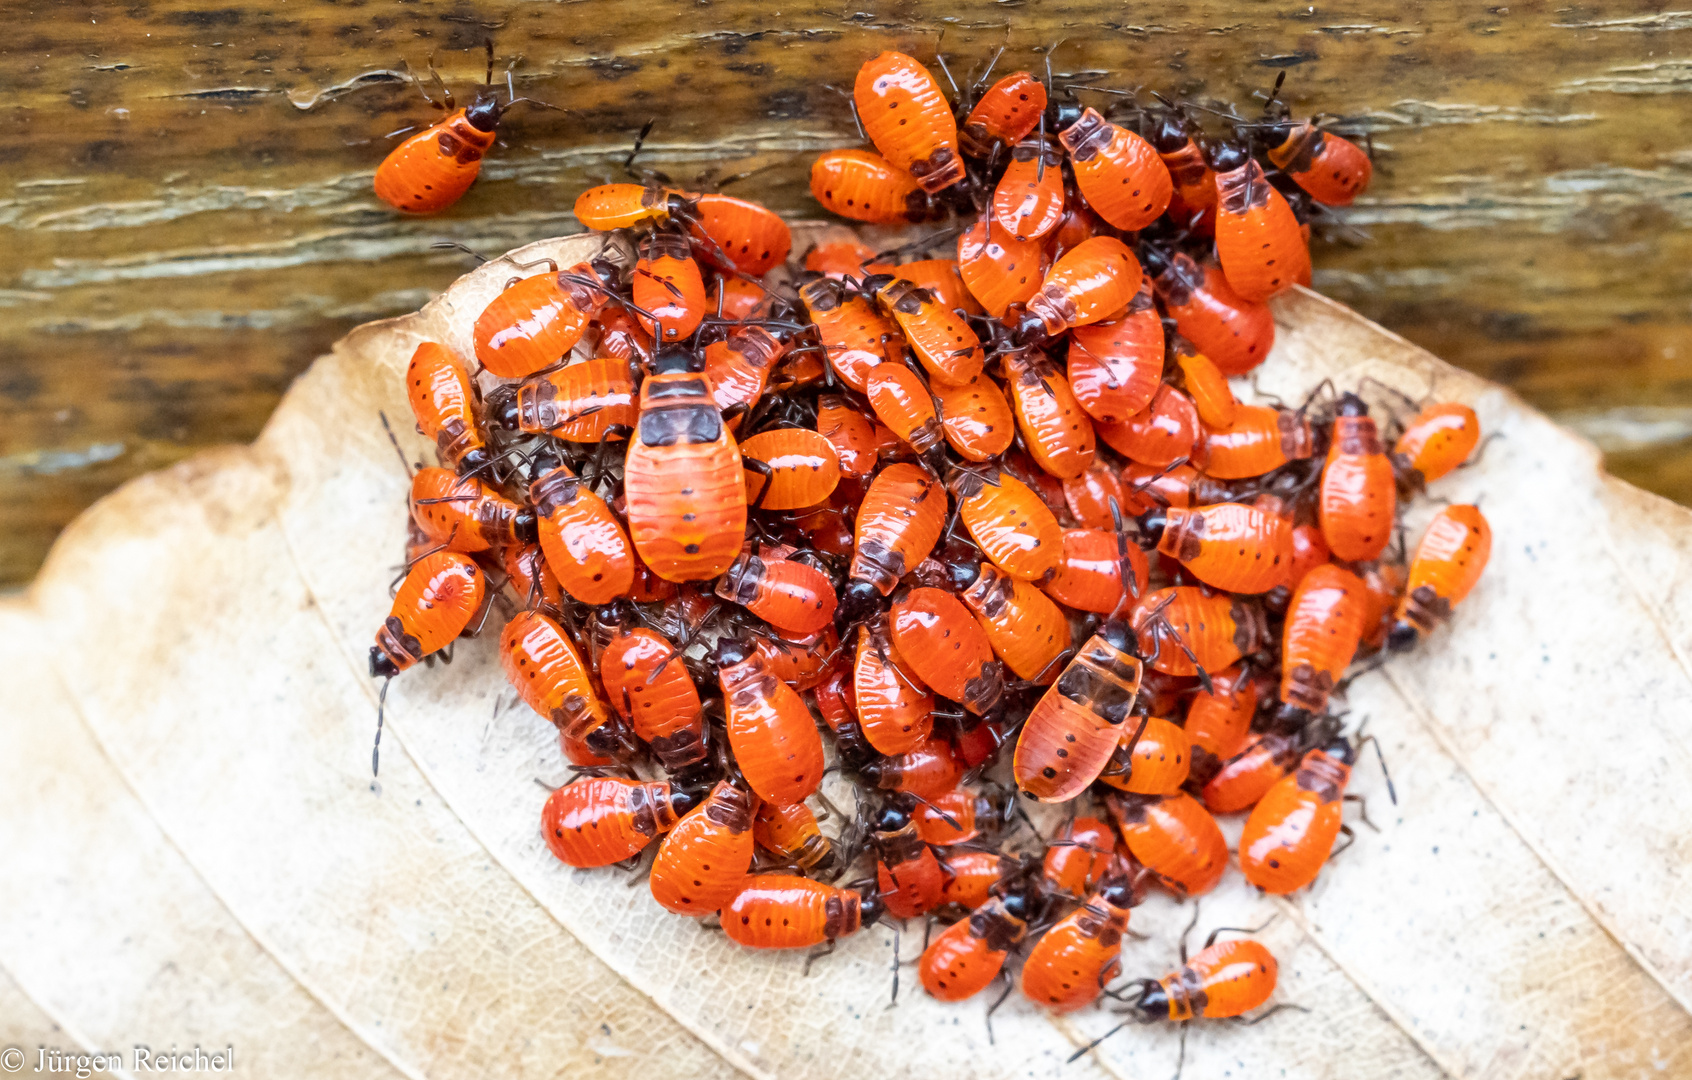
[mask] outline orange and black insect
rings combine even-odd
[[[1110,614],[1122,603],[1124,596],[1122,578],[1124,561],[1128,565],[1134,595],[1139,595],[1147,586],[1149,564],[1145,553],[1136,545],[1123,543],[1117,533],[1100,529],[1070,529],[1063,532],[1063,557],[1053,576],[1044,586],[1046,592],[1060,603],[1080,611]]]
[[[640,853],[662,833],[668,832],[698,802],[696,797],[663,781],[634,781],[616,777],[583,777],[552,792],[541,814],[541,832],[548,847],[560,861],[580,869],[616,864]]]
[[[639,309],[641,326],[661,344],[683,341],[692,336],[708,310],[703,276],[692,254],[692,243],[683,231],[660,227],[641,239],[638,250],[639,256],[632,283],[633,299]]]
[[[1126,732],[1134,732],[1128,722],[1140,689],[1142,662],[1127,626],[1113,619],[1088,640],[1030,713],[1020,733],[1013,762],[1013,774],[1020,789],[1043,802],[1066,802],[1082,792],[1101,774]]]
[[[539,260],[550,268],[548,272],[524,278],[513,278],[479,315],[472,330],[476,358],[488,372],[505,379],[522,378],[562,362],[581,339],[591,321],[609,301],[620,272],[610,261],[598,259],[561,270],[552,259]],[[516,269],[527,269],[530,264],[517,264]]]
[[[1101,781],[1120,790],[1143,795],[1165,795],[1179,790],[1188,780],[1191,761],[1190,744],[1181,727],[1173,722],[1156,716],[1147,716],[1139,722],[1135,731],[1123,733],[1122,739],[1100,777]]]
[[[1044,354],[1035,349],[1020,349],[1003,355],[1002,361],[1018,427],[1031,456],[1046,473],[1062,479],[1078,476],[1091,466],[1096,454],[1096,437],[1093,424],[1082,408],[1064,375],[1044,358]]]
[[[1029,486],[1001,468],[986,476],[959,468],[948,481],[959,502],[959,517],[980,549],[1003,571],[1022,580],[1040,581],[1056,570],[1063,554],[1063,532],[1052,511]]]
[[[1126,494],[1117,470],[1097,460],[1078,476],[1064,479],[1063,484],[1065,502],[1072,516],[1086,529],[1111,529],[1115,525],[1108,505],[1113,498],[1120,509],[1126,502]]]
[[[742,772],[754,792],[763,800],[786,806],[802,801],[818,789],[825,764],[822,742],[811,715],[800,696],[776,676],[755,646],[745,639],[722,638],[709,658],[718,671],[726,714],[729,745]]]
[[[812,564],[789,557],[793,549],[769,547],[749,542],[716,585],[718,597],[741,605],[782,633],[802,637],[817,633],[832,624],[838,602],[834,588],[827,574]]]
[[[913,813],[913,819],[924,842],[936,846],[946,846],[967,843],[981,837],[995,835],[1008,825],[1014,809],[1014,792],[1007,789],[996,798],[967,788],[957,788],[918,806]]]
[[[916,748],[901,755],[873,759],[858,768],[858,774],[868,786],[885,791],[903,791],[924,799],[932,800],[956,787],[963,774],[964,767],[951,741],[937,736],[932,736]]]
[[[1413,646],[1420,636],[1432,632],[1470,592],[1479,579],[1489,559],[1492,540],[1490,525],[1476,506],[1456,505],[1443,508],[1430,522],[1412,559],[1405,591],[1398,604],[1394,623],[1386,642],[1393,651],[1403,651]]]
[[[1049,597],[1030,582],[1007,575],[989,562],[976,563],[972,558],[952,565],[952,582],[965,604],[975,615],[1006,668],[1019,679],[1039,685],[1055,681],[1073,648],[1068,618]]]
[[[818,156],[811,168],[810,187],[813,196],[825,209],[842,217],[873,224],[913,224],[928,220],[934,214],[933,203],[916,178],[877,153],[865,150],[845,149],[828,151]]]
[[[594,689],[590,669],[585,665],[575,643],[556,620],[536,610],[527,610],[510,619],[500,637],[500,664],[509,683],[536,713],[554,723],[569,739],[582,741],[592,753],[626,762],[638,751],[623,722],[610,714]]]
[[[1144,245],[1140,251],[1166,313],[1175,320],[1178,333],[1210,359],[1225,376],[1242,376],[1266,359],[1274,341],[1274,320],[1266,304],[1245,299],[1232,286],[1220,267],[1212,263],[1200,264],[1184,253],[1165,254],[1151,245]]]
[[[1090,107],[1072,124],[1057,135],[1068,153],[1077,184],[1089,207],[1105,221],[1118,229],[1136,231],[1145,228],[1163,214],[1174,192],[1170,172],[1154,148],[1137,134],[1111,123]]]
[[[754,646],[774,675],[790,688],[798,692],[813,689],[826,679],[839,652],[839,639],[834,627],[828,626],[825,630],[792,640],[756,628],[750,632]]]
[[[1227,759],[1202,789],[1203,804],[1213,813],[1231,813],[1247,810],[1258,802],[1273,784],[1294,769],[1300,758],[1302,742],[1298,732],[1271,731],[1263,734],[1250,734],[1237,752]]]
[[[1394,447],[1392,456],[1395,466],[1412,488],[1421,487],[1448,474],[1466,461],[1481,438],[1478,417],[1471,408],[1460,404],[1449,403],[1431,405],[1414,418],[1405,428]]]
[[[1231,592],[1251,594],[1267,592],[1284,582],[1292,556],[1292,526],[1289,518],[1243,503],[1231,502],[1183,509],[1176,507],[1151,511],[1139,519],[1142,532],[1154,541],[1159,552],[1177,560],[1199,580],[1215,588]]]
[[[1175,222],[1194,236],[1207,237],[1214,233],[1216,200],[1215,175],[1198,141],[1192,135],[1188,124],[1178,111],[1169,110],[1159,117],[1149,139],[1169,171],[1173,187],[1168,213]]]
[[[800,286],[799,296],[811,321],[815,324],[831,368],[847,386],[860,393],[866,392],[868,376],[873,368],[899,356],[897,348],[890,345],[899,335],[895,325],[870,299],[837,281],[819,278]]]
[[[460,473],[474,473],[489,467],[492,457],[478,415],[481,402],[480,392],[464,361],[448,348],[435,342],[425,341],[418,346],[409,362],[406,377],[408,393],[418,432],[435,443],[442,461]]]
[[[844,622],[862,619],[878,596],[889,596],[902,578],[930,555],[945,526],[947,500],[944,488],[933,476],[914,464],[896,462],[877,473],[857,511],[852,559],[838,617]]]
[[[524,606],[545,607],[556,610],[563,606],[563,591],[556,575],[547,563],[538,543],[510,546],[503,554],[502,566],[507,576],[507,583],[517,600]]]
[[[839,856],[832,841],[819,828],[815,816],[804,802],[784,807],[763,801],[758,807],[753,827],[756,846],[782,862],[789,864],[801,871],[825,875],[833,871],[839,862]]]
[[[1181,371],[1186,390],[1202,420],[1208,428],[1226,428],[1233,424],[1237,415],[1238,404],[1225,377],[1213,360],[1197,350],[1191,343],[1177,335],[1171,342],[1171,350]]]
[[[1110,868],[1115,854],[1116,838],[1109,825],[1098,817],[1082,816],[1069,820],[1048,845],[1043,858],[1042,873],[1044,880],[1060,893],[1076,898],[1084,897],[1099,883]]]
[[[1037,891],[1026,884],[1005,889],[962,920],[948,927],[927,946],[919,963],[919,976],[927,993],[938,1000],[952,1002],[966,1000],[987,987],[1001,973],[1007,954],[1024,940],[1030,923],[1038,919],[1041,906]]]
[[[829,439],[818,432],[796,427],[783,427],[766,430],[740,442],[743,462],[753,465],[746,470],[747,494],[751,507],[768,510],[791,510],[825,504],[839,483],[841,475],[841,456]]]
[[[1246,300],[1262,301],[1310,278],[1309,248],[1296,217],[1285,197],[1266,180],[1261,166],[1240,143],[1222,143],[1211,155],[1217,193],[1216,251],[1219,262],[1235,292]]]
[[[851,683],[858,719],[864,736],[876,751],[893,757],[911,751],[930,737],[933,727],[934,700],[926,685],[901,666],[884,618],[877,618],[862,624],[856,648]]]
[[[951,108],[930,72],[913,57],[889,50],[863,65],[857,74],[853,97],[856,113],[866,134],[891,164],[913,176],[924,192],[934,194],[964,179],[963,161],[959,155],[957,124]]]
[[[981,851],[966,847],[946,852],[942,867],[947,874],[944,898],[945,904],[954,904],[965,911],[973,912],[984,904],[1007,883],[1015,877],[1027,871],[1022,860],[993,851]]]
[[[488,396],[492,419],[504,430],[549,435],[569,442],[588,443],[621,440],[636,422],[639,414],[636,387],[630,375],[629,360],[617,358],[595,358],[537,375],[513,386],[502,386]]]
[[[1047,103],[1047,92],[1043,83],[1025,70],[1002,77],[977,100],[958,132],[959,144],[964,153],[975,158],[990,158],[996,150],[1020,144],[1037,126]]]
[[[1003,693],[1003,665],[996,659],[988,633],[958,598],[945,590],[920,586],[893,603],[889,619],[889,637],[900,661],[928,687],[979,716],[991,712]]]
[[[961,315],[939,301],[933,293],[895,275],[879,274],[864,278],[862,289],[866,295],[874,295],[895,321],[915,355],[934,380],[960,386],[981,373],[984,361],[980,338]]]
[[[1365,584],[1348,570],[1330,563],[1319,566],[1307,573],[1294,592],[1286,617],[1283,645],[1281,700],[1286,706],[1312,713],[1323,713],[1333,689],[1354,656],[1363,632],[1367,600]]]
[[[602,185],[584,191],[575,201],[572,212],[586,228],[598,231],[607,231],[635,226],[643,222],[664,222],[673,218],[690,218],[689,200],[686,193],[654,185],[622,182]]]
[[[967,288],[988,315],[1001,319],[1013,304],[1025,303],[1038,291],[1042,283],[1046,264],[1041,243],[1033,240],[1020,241],[989,218],[985,217],[959,235],[957,254],[960,274]]]
[[[736,895],[721,911],[721,924],[726,935],[738,944],[752,948],[805,948],[831,943],[877,921],[884,909],[876,890],[868,886],[865,891],[838,887],[796,876],[777,874],[754,874],[743,879]]]
[[[1161,384],[1165,355],[1165,334],[1148,281],[1144,279],[1120,316],[1071,330],[1067,363],[1069,383],[1082,408],[1096,420],[1106,424],[1126,422],[1150,405]]]
[[[875,261],[876,254],[874,250],[854,240],[840,240],[815,244],[805,254],[803,265],[807,272],[837,281],[850,277],[857,281],[867,274],[866,266]]]
[[[535,512],[507,498],[475,476],[461,476],[444,468],[423,468],[413,476],[410,498],[413,519],[432,543],[444,545],[452,551],[473,552],[534,542],[537,538]]]
[[[601,683],[612,706],[629,724],[635,734],[647,743],[663,767],[672,773],[703,760],[707,754],[701,698],[682,655],[666,637],[652,629],[628,624],[626,619],[599,653],[597,665]]]
[[[985,374],[978,374],[962,385],[949,385],[936,381],[929,387],[938,406],[942,431],[949,445],[961,456],[971,461],[982,462],[1006,451],[1015,439],[1016,420],[1001,388]]]
[[[483,606],[485,586],[484,572],[467,556],[453,551],[435,550],[411,563],[368,657],[372,676],[390,678],[444,648],[464,631]]]
[[[1120,422],[1097,424],[1098,435],[1113,449],[1137,463],[1161,468],[1192,459],[1200,442],[1202,429],[1198,414],[1190,398],[1165,382],[1159,386],[1146,409]]]
[[[649,878],[652,895],[660,905],[677,914],[701,916],[713,914],[738,895],[754,854],[753,816],[757,808],[756,796],[728,781],[719,782],[700,804],[683,815],[661,841]]]
[[[1206,473],[1216,479],[1228,480],[1258,477],[1292,461],[1311,457],[1315,449],[1314,438],[1309,421],[1301,412],[1267,406],[1240,404],[1236,410],[1234,423],[1228,428],[1207,431],[1204,442]]]
[[[837,476],[859,480],[870,476],[875,470],[878,461],[873,423],[838,394],[823,394],[818,397],[816,404],[816,431],[834,448],[838,461]]]
[[[1228,851],[1220,829],[1206,807],[1183,792],[1159,796],[1148,796],[1111,793],[1104,799],[1131,854],[1167,888],[1179,896],[1196,896],[1216,886],[1226,866]]]
[[[1320,485],[1318,509],[1323,538],[1335,557],[1350,563],[1376,559],[1390,541],[1396,518],[1396,484],[1392,463],[1384,450],[1375,421],[1367,415],[1367,407],[1357,395],[1346,393],[1340,400]]]
[[[870,842],[876,854],[876,870],[878,887],[888,914],[900,920],[926,914],[944,902],[944,876],[935,855],[923,840],[909,810],[895,797],[876,816]]]
[[[709,380],[713,401],[728,421],[732,430],[738,431],[742,419],[758,402],[768,386],[772,370],[787,350],[786,345],[761,326],[748,325],[733,328],[725,339],[711,343],[704,348],[704,371]]]
[[[642,383],[639,422],[625,459],[624,486],[627,519],[633,542],[646,564],[662,579],[681,582],[714,578],[726,571],[740,552],[745,531],[747,506],[742,457],[710,395],[708,380],[699,372],[687,370],[691,360],[686,354],[664,353],[654,362],[655,372]]]
[[[1151,667],[1170,675],[1190,675],[1222,670],[1261,647],[1268,639],[1268,626],[1262,609],[1256,600],[1215,593],[1196,586],[1176,586],[1142,594],[1130,619],[1139,639],[1140,653]]]
[[[867,377],[866,396],[879,421],[900,440],[926,459],[934,469],[943,466],[945,459],[944,432],[928,388],[914,372],[901,363],[886,363],[871,369]]]
[[[1030,1001],[1059,1013],[1072,1012],[1097,1000],[1105,986],[1120,972],[1119,957],[1132,909],[1144,899],[1143,879],[1119,863],[1082,905],[1052,926],[1033,946],[1021,969],[1021,990]]]
[[[1319,203],[1332,206],[1348,206],[1369,184],[1372,174],[1372,164],[1367,154],[1355,144],[1342,137],[1320,129],[1308,121],[1294,122],[1289,121],[1275,125],[1268,133],[1266,141],[1272,143],[1267,152],[1268,159]]]
[[[437,103],[424,92],[425,101],[449,114],[422,132],[407,139],[387,155],[375,174],[374,191],[381,200],[404,213],[426,214],[446,209],[458,201],[478,177],[483,156],[494,144],[502,113],[519,103],[544,104],[525,98],[516,98],[508,80],[508,100],[502,105],[492,84],[493,60],[491,40],[488,44],[487,79],[467,108],[458,109],[450,91],[435,77],[445,101]]]
[[[635,577],[634,551],[628,536],[604,499],[559,459],[543,463],[537,455],[536,479],[529,486],[529,499],[538,520],[539,542],[549,564],[566,592],[580,602],[598,605],[629,594]]]
[[[1358,569],[1365,586],[1364,629],[1360,649],[1365,652],[1374,652],[1382,647],[1393,622],[1392,617],[1406,582],[1406,569],[1401,563],[1377,562]]]
[[[1143,272],[1137,258],[1125,244],[1113,237],[1101,236],[1088,239],[1061,257],[1048,271],[1038,291],[1026,302],[1026,311],[1015,324],[1014,336],[1017,343],[1039,345],[1071,329],[1122,316],[1141,287]]]
[[[1281,779],[1257,802],[1243,829],[1238,848],[1241,869],[1248,881],[1270,894],[1283,895],[1311,884],[1329,859],[1339,833],[1351,831],[1342,822],[1343,799],[1360,748],[1344,737],[1335,737],[1327,746],[1307,751],[1295,772]]]
[[[1242,665],[1235,665],[1222,671],[1211,673],[1212,688],[1209,692],[1200,688],[1193,698],[1185,717],[1184,730],[1190,745],[1191,760],[1188,787],[1201,792],[1226,761],[1240,749],[1249,732],[1258,701],[1257,682]]]
[[[893,272],[929,292],[946,308],[968,315],[981,315],[983,310],[963,281],[959,265],[956,260],[943,258],[922,260],[899,264]],[[877,272],[878,267],[866,267],[866,272]]]
[[[1065,196],[1061,166],[1062,154],[1058,147],[1038,137],[1023,140],[1015,146],[993,193],[991,211],[998,225],[1018,240],[1026,242],[1040,240],[1057,228],[1063,217]]]
[[[791,249],[791,231],[781,217],[758,203],[718,193],[705,193],[693,200],[689,222],[690,232],[699,241],[698,250],[709,262],[757,278],[785,261]]]

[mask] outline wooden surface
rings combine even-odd
[[[1060,73],[1119,72],[1099,81],[1246,103],[1284,67],[1294,107],[1344,114],[1374,134],[1378,180],[1349,219],[1368,235],[1319,246],[1317,286],[1456,363],[1503,383],[1612,448],[1613,469],[1692,503],[1692,149],[1685,92],[1692,87],[1692,15],[1647,5],[1460,4],[1042,3],[618,3],[324,4],[165,0],[128,6],[60,1],[11,20],[0,48],[0,228],[0,580],[26,581],[63,523],[115,483],[214,443],[252,438],[293,376],[353,324],[415,308],[468,265],[428,247],[445,236],[491,251],[574,228],[566,210],[584,183],[608,176],[643,121],[661,119],[645,163],[683,178],[771,166],[733,188],[795,214],[816,213],[802,181],[810,153],[856,141],[839,87],[867,55],[893,45],[930,59],[939,28],[959,77],[1008,37],[1007,65],[1038,66],[1037,49],[1063,38],[1053,60]],[[397,70],[434,63],[461,93],[480,78],[484,37],[514,66],[519,90],[571,110],[515,112],[480,182],[455,210],[432,220],[400,220],[372,197],[368,180],[396,130],[432,115]]]

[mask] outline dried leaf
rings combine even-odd
[[[376,418],[408,416],[400,376],[417,341],[435,337],[469,355],[469,324],[511,272],[498,261],[469,274],[417,315],[358,329],[298,381],[255,446],[216,452],[125,486],[68,529],[29,597],[0,607],[0,633],[15,671],[0,731],[0,776],[11,799],[0,824],[0,1008],[18,1002],[18,1019],[0,1035],[100,1048],[234,1044],[247,1076],[584,1077],[1156,1075],[1174,1068],[1177,1033],[1166,1026],[1126,1030],[1071,1067],[1063,1058],[1117,1020],[1104,1010],[1053,1021],[1014,995],[995,1016],[990,1046],[981,1003],[944,1007],[911,988],[889,1009],[893,932],[881,926],[850,940],[804,978],[801,956],[746,953],[700,925],[667,914],[615,872],[573,872],[548,855],[536,828],[544,791],[565,769],[549,724],[503,696],[491,635],[460,645],[454,665],[408,673],[392,685],[381,786],[367,777],[376,693],[364,660],[404,534],[406,480]],[[1692,1075],[1692,908],[1682,881],[1692,850],[1692,513],[1601,475],[1593,450],[1522,404],[1312,293],[1277,300],[1279,340],[1259,386],[1290,400],[1326,378],[1352,388],[1366,375],[1409,394],[1470,402],[1498,439],[1480,464],[1434,485],[1437,498],[1481,501],[1495,529],[1493,564],[1448,631],[1351,689],[1350,707],[1382,740],[1401,795],[1396,810],[1369,766],[1355,780],[1376,824],[1306,893],[1282,902],[1255,895],[1235,873],[1203,904],[1200,928],[1277,920],[1262,934],[1283,963],[1277,999],[1309,1007],[1256,1026],[1197,1024],[1188,1041],[1186,1075],[1587,1077]],[[1139,911],[1122,961],[1128,974],[1159,974],[1173,962],[1187,911],[1156,897]],[[583,237],[532,244],[516,256],[575,262],[598,240]]]

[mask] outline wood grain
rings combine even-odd
[[[1317,250],[1318,286],[1454,362],[1510,386],[1552,413],[1692,404],[1692,230],[1692,146],[1684,123],[1692,73],[1692,17],[1640,3],[1595,6],[1342,3],[1278,8],[1244,3],[856,3],[547,3],[276,5],[156,0],[127,6],[67,1],[9,26],[0,61],[7,116],[0,133],[0,557],[0,581],[26,581],[63,523],[115,483],[215,443],[252,438],[293,376],[356,323],[413,309],[467,266],[428,247],[442,237],[493,250],[574,228],[566,209],[584,184],[611,175],[642,122],[661,119],[643,163],[682,178],[767,169],[735,186],[797,216],[816,213],[802,182],[809,153],[857,141],[839,87],[867,55],[890,46],[932,57],[939,31],[959,78],[1007,42],[1005,63],[1036,68],[1051,42],[1059,75],[1246,104],[1285,67],[1294,108],[1340,113],[1375,140],[1379,178],[1342,230]],[[399,220],[369,194],[369,178],[396,130],[433,115],[400,72],[434,63],[461,94],[482,77],[481,42],[491,35],[520,92],[565,106],[569,112],[515,111],[482,179],[457,208],[435,219]],[[1613,463],[1624,475],[1692,503],[1692,439],[1632,446]]]

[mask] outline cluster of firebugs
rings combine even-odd
[[[503,588],[502,670],[524,702],[554,723],[576,777],[545,800],[539,827],[557,859],[584,868],[652,857],[650,893],[668,911],[716,920],[730,939],[754,949],[828,946],[879,920],[942,919],[919,962],[923,988],[947,1002],[977,995],[1019,960],[1022,992],[1041,1008],[1070,1011],[1109,995],[1145,1021],[1237,1016],[1264,1004],[1276,984],[1275,958],[1251,937],[1214,942],[1166,977],[1112,987],[1131,911],[1151,883],[1188,898],[1215,887],[1230,855],[1212,814],[1248,813],[1237,862],[1250,883],[1279,895],[1311,885],[1334,849],[1359,738],[1342,734],[1329,700],[1357,656],[1408,648],[1451,616],[1486,566],[1491,532],[1476,506],[1442,508],[1406,559],[1399,502],[1466,462],[1480,438],[1472,409],[1444,403],[1376,419],[1358,396],[1325,388],[1297,407],[1240,403],[1227,383],[1264,361],[1275,334],[1266,299],[1309,278],[1308,208],[1348,204],[1369,183],[1370,158],[1353,143],[1275,107],[1213,141],[1183,108],[1132,106],[1119,124],[1019,71],[950,103],[926,66],[887,51],[858,72],[853,108],[873,148],[824,152],[810,173],[815,199],[841,217],[887,225],[961,218],[961,229],[882,255],[851,241],[815,245],[791,268],[789,226],[754,201],[645,183],[606,183],[575,201],[581,224],[614,235],[591,261],[523,265],[475,321],[473,358],[425,341],[405,375],[416,422],[442,463],[413,473],[407,568],[369,658],[373,675],[391,678],[478,628]],[[464,193],[492,141],[503,106],[489,92],[396,150],[377,173],[377,194],[403,211],[439,210]],[[1059,833],[1013,851],[1018,797],[1079,804]],[[824,797],[825,740],[858,802],[847,814]],[[1009,745],[1011,787],[981,780]],[[955,238],[956,257],[908,259]],[[807,799],[838,821],[831,837]]]

